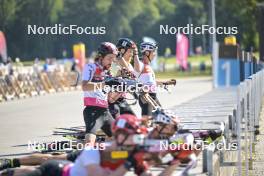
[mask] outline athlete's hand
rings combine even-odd
[[[135,148],[130,154],[127,160],[128,163],[131,163],[131,167],[133,167],[135,171],[136,174],[139,175],[148,170],[149,166],[147,162],[145,160],[145,151],[143,151],[139,149],[136,146]]]
[[[126,68],[122,68],[121,71],[121,76],[124,78],[134,78],[134,77],[133,73]]]
[[[114,86],[115,86],[121,85],[121,83],[118,79],[114,78],[110,78],[104,81],[106,82],[104,84],[111,87]]]
[[[132,46],[134,56],[137,55],[138,55],[138,49],[136,44],[134,42]]]
[[[124,54],[120,51],[119,51],[116,58],[117,61],[122,59]]]
[[[167,81],[162,84],[167,85],[174,85],[175,87],[176,84],[176,80],[174,79],[170,79],[172,80]]]
[[[107,88],[108,92],[117,92],[121,93],[126,91],[127,86],[125,82],[124,83],[123,79],[119,78],[113,78],[115,77],[107,79],[105,81],[105,85],[110,86],[108,87]]]

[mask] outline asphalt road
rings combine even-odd
[[[84,125],[82,114],[83,107],[82,102],[82,91],[73,91],[69,92],[63,92],[36,97],[0,103],[0,157],[10,157],[22,155],[32,150],[28,150],[27,145],[30,142],[45,142],[64,138],[57,136],[52,136],[52,130],[56,127],[67,127]],[[163,107],[168,108],[179,104],[210,91],[212,88],[212,84],[210,78],[193,78],[191,79],[181,79],[177,81],[177,86],[171,89],[171,93],[165,92],[158,93],[158,97]],[[139,115],[140,111],[138,105],[133,107]]]

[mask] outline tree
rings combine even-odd
[[[258,48],[258,37],[256,23],[257,19],[256,18],[256,4],[263,0],[249,0],[251,1],[245,0],[236,1],[224,0],[216,0],[216,15],[217,25],[220,26],[231,26],[238,27],[238,32],[237,36],[238,40],[242,47],[249,51],[251,47],[256,48],[254,49]],[[225,36],[219,36],[218,40],[222,41]]]

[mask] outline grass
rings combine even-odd
[[[209,66],[207,67],[205,72],[200,72],[198,68],[199,67],[193,67],[191,72],[185,71],[187,72],[184,72],[176,70],[171,70],[164,72],[156,72],[155,75],[156,73],[156,78],[159,79],[163,79],[178,78],[195,77],[207,77],[212,75],[211,67]]]
[[[166,72],[156,72],[156,75],[157,79],[180,78],[191,77],[212,76],[211,67],[211,56],[209,55],[198,55],[196,56],[192,56],[188,57],[188,60],[191,64],[192,68],[191,72],[185,71],[187,72],[183,72],[177,69],[179,66],[177,62],[175,57],[165,58],[161,56],[159,61],[162,62],[165,60],[166,62]],[[200,72],[199,69],[199,65],[202,61],[203,62],[206,64],[206,71],[204,72]]]
[[[211,55],[209,54],[205,55],[200,55],[190,56],[188,57],[188,61],[193,65],[197,65],[201,62],[205,62],[207,64],[205,65],[211,66],[212,62],[211,61]],[[176,58],[175,56],[171,57],[165,59],[164,56],[159,56],[159,60],[161,61],[166,60],[166,64],[167,64],[171,65],[170,64],[174,65],[178,63],[176,63]],[[23,64],[27,66],[33,65],[34,61],[22,61]],[[259,52],[255,52],[254,54],[258,59],[259,57]],[[39,61],[42,63],[43,65],[45,61],[44,59]]]
[[[185,72],[180,71],[177,69],[179,66],[177,62],[175,57],[166,58],[166,72],[155,72],[157,79],[164,79],[177,78],[196,77],[210,76],[212,75],[211,70],[211,60],[210,55],[200,55],[198,56],[192,56],[188,57],[188,61],[191,63],[192,67],[192,71],[190,72],[187,71]],[[205,62],[206,66],[206,71],[204,72],[200,72],[199,69],[199,65],[201,62]],[[26,66],[32,66],[34,63],[34,61],[23,61],[23,65]],[[165,58],[162,56],[159,57],[160,62],[164,61]],[[42,65],[44,64],[44,60],[40,60],[40,65]]]
[[[32,66],[34,63],[34,61],[22,61],[24,67],[25,66]],[[39,63],[41,65],[42,65],[46,62],[44,60],[40,60]]]
[[[211,56],[209,55],[199,55],[195,56],[190,56],[188,57],[188,61],[193,65],[197,65],[202,62],[204,62],[208,65],[211,65]],[[173,64],[173,65],[177,64],[176,59],[176,57],[174,57],[166,58],[166,59],[162,56],[159,57],[160,61],[161,61],[165,60],[166,62],[166,64]]]

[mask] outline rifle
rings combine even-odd
[[[201,136],[204,140],[209,137],[215,137],[215,135],[221,136],[223,134],[217,131],[212,131],[204,132],[206,131],[198,132],[192,132],[186,133],[186,131],[183,133],[177,133],[168,139],[164,140],[156,139],[149,139],[141,135],[136,135],[133,137],[133,141],[136,145],[135,149],[136,151],[134,155],[137,161],[137,166],[133,169],[135,169],[135,173],[139,175],[145,171],[151,166],[145,161],[154,161],[156,166],[164,166],[169,165],[177,161],[182,164],[187,164],[185,168],[180,175],[185,174],[192,168],[196,165],[196,157],[200,152],[198,148],[198,153],[196,148],[192,147],[196,142],[196,140],[200,140]],[[125,156],[129,155],[124,153],[128,152],[129,153],[125,146],[120,146],[119,157],[123,159],[127,157],[121,157],[122,152]],[[162,148],[161,145],[164,144],[175,144],[174,147]],[[115,154],[119,151],[113,151]],[[117,157],[114,158],[117,159]]]

